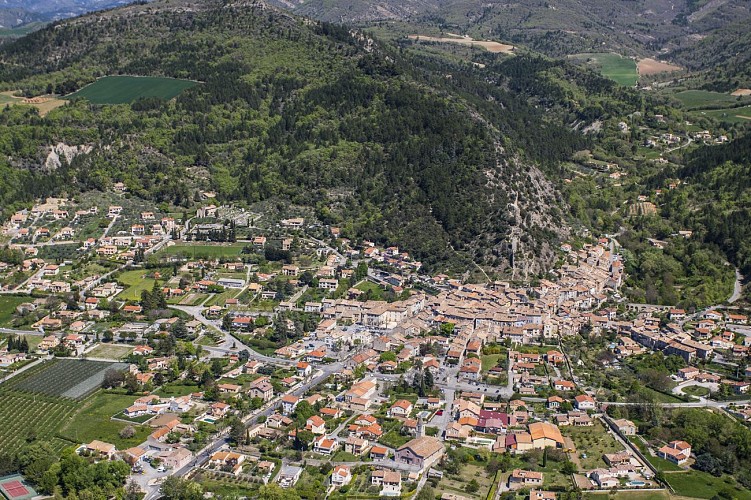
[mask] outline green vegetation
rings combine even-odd
[[[236,257],[240,255],[243,248],[248,245],[244,243],[234,243],[232,244],[217,244],[213,245],[205,244],[178,244],[166,247],[159,253],[164,253],[170,255],[182,255],[192,259],[209,258]]]
[[[690,385],[682,388],[682,392],[686,394],[699,397],[702,396],[706,396],[710,394],[710,390],[706,387],[701,386],[697,385]]]
[[[687,184],[683,188],[669,194],[665,199],[666,209],[672,213],[688,227],[705,228],[700,237],[706,243],[722,250],[729,260],[739,267],[742,274],[751,274],[751,239],[749,231],[751,227],[751,219],[748,215],[749,206],[746,202],[751,183],[751,135],[746,135],[727,144],[700,148],[687,155],[686,166],[676,171],[677,176]],[[701,200],[700,204],[693,200]]]
[[[44,362],[27,371],[20,377],[15,377],[3,385],[11,389],[26,392],[42,394],[53,397],[61,397],[71,399],[81,399],[96,390],[100,385],[104,377],[104,373],[110,369],[123,369],[127,366],[122,364],[94,361],[70,359],[56,359],[51,361]]]
[[[118,361],[129,355],[133,350],[133,346],[100,343],[94,349],[87,353],[87,357],[92,358],[96,358],[109,359]]]
[[[223,202],[246,205],[263,202],[308,207],[319,221],[341,227],[346,238],[370,238],[381,244],[398,242],[427,268],[464,270],[472,260],[502,269],[508,262],[508,227],[515,225],[523,232],[524,259],[542,254],[546,242],[556,242],[563,220],[553,185],[540,176],[537,182],[526,182],[527,167],[533,164],[554,165],[588,141],[562,121],[507,88],[465,71],[456,61],[428,59],[384,45],[371,54],[341,26],[300,23],[271,9],[265,12],[210,1],[196,12],[193,28],[181,30],[184,15],[161,5],[132,6],[126,30],[117,14],[103,18],[82,17],[75,26],[63,22],[54,29],[42,29],[0,51],[6,63],[0,70],[0,80],[30,96],[51,90],[58,93],[87,92],[97,75],[118,73],[185,78],[206,82],[185,90],[172,100],[141,98],[128,105],[90,106],[75,99],[48,114],[42,124],[20,108],[7,111],[1,123],[0,178],[14,187],[0,190],[0,205],[10,210],[35,196],[59,192],[62,185],[70,193],[107,188],[115,181],[125,181],[132,195],[176,206],[172,212],[192,207],[198,189],[212,189]],[[103,145],[65,171],[51,175],[10,168],[6,158],[30,160],[51,142],[79,143],[83,129],[86,141]],[[534,225],[529,217],[512,220],[504,207],[517,190],[525,212],[545,214]],[[531,58],[521,56],[503,62],[518,68],[497,68],[507,75],[522,75]],[[485,170],[510,160],[520,165],[502,170],[494,183],[486,183]],[[40,63],[38,53],[50,46],[55,68]],[[206,174],[188,171],[196,166],[211,165]],[[113,138],[128,132],[127,146]],[[334,205],[329,197],[335,193],[345,193]],[[488,234],[492,245],[477,246]],[[533,137],[526,132],[532,127],[540,132]],[[503,153],[495,144],[504,142]]]
[[[354,287],[366,293],[366,297],[370,300],[384,300],[384,291],[382,287],[377,284],[367,280],[365,280]]]
[[[722,109],[706,110],[696,111],[702,115],[700,116],[710,117],[724,123],[729,123],[746,124],[751,122],[751,106],[741,106],[743,107],[726,108]]]
[[[59,450],[74,443],[63,440],[57,437],[57,432],[61,423],[67,420],[75,413],[77,406],[76,402],[40,395],[34,395],[7,389],[5,383],[0,388],[0,399],[4,402],[0,406],[0,453],[18,450],[29,439],[36,439],[50,442],[54,449]]]
[[[12,319],[17,306],[25,302],[32,300],[28,297],[18,297],[14,296],[4,295],[0,297],[0,327],[7,327],[11,326]]]
[[[588,427],[565,427],[561,429],[565,436],[571,437],[576,447],[582,467],[587,470],[603,467],[607,465],[602,458],[604,453],[615,453],[623,451],[623,445],[617,442],[600,421],[596,420],[594,426]],[[586,458],[582,456],[586,453]]]
[[[0,37],[7,38],[14,38],[23,36],[28,34],[34,31],[42,28],[47,23],[41,22],[31,22],[18,27],[10,28],[0,28]]]
[[[725,93],[715,92],[703,90],[685,90],[672,95],[681,102],[686,108],[691,109],[725,107],[743,101],[744,99]]]
[[[631,87],[635,85],[638,79],[638,75],[636,62],[632,59],[613,53],[586,53],[572,56],[574,59],[583,60],[590,64],[594,65],[601,74],[607,78],[611,79],[622,85]]]
[[[482,371],[486,372],[490,369],[498,365],[499,360],[500,360],[506,356],[505,354],[490,354],[481,356],[482,366]]]
[[[121,430],[131,424],[124,422],[111,420],[111,417],[119,413],[125,408],[132,405],[138,395],[130,395],[114,394],[101,390],[80,404],[75,414],[60,422],[61,426],[59,434],[74,442],[80,443],[89,442],[96,439],[114,444],[120,449],[125,449],[143,442],[151,431],[150,427],[134,425],[135,433],[131,438],[124,438],[119,435]]]
[[[67,99],[82,98],[96,104],[116,104],[131,103],[139,99],[153,97],[169,100],[175,97],[185,90],[194,86],[196,82],[171,78],[153,77],[118,76],[108,76],[99,79],[66,97]]]
[[[587,500],[669,500],[672,498],[667,491],[620,491],[615,494],[611,492],[587,493],[584,494],[584,499]]]
[[[747,500],[751,499],[751,491],[736,486],[736,483],[732,476],[715,477],[707,473],[696,471],[681,473],[666,474],[665,478],[678,495],[687,497],[708,499],[713,498],[718,495],[725,498],[732,498],[740,500]]]
[[[150,291],[158,281],[153,278],[154,272],[160,272],[163,280],[171,275],[171,269],[134,269],[136,270],[125,271],[119,274],[116,279],[120,283],[127,287],[116,297],[120,300],[133,301],[137,301],[141,299],[141,295],[143,291]]]
[[[684,440],[692,445],[692,453],[697,458],[689,472],[671,472],[683,470],[669,462],[645,454],[658,469],[666,472],[664,476],[679,495],[702,498],[710,498],[716,493],[726,490],[733,492],[725,498],[751,498],[751,429],[721,413],[697,408],[685,408],[670,410],[660,409],[649,414],[649,409],[636,406],[622,408],[617,412],[619,416],[632,419],[636,422],[646,422],[644,437],[653,449],[658,448],[664,443],[673,440]],[[645,446],[635,437],[632,441],[645,451]]]

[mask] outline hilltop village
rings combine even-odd
[[[553,499],[567,491],[653,490],[672,489],[663,471],[692,474],[699,458],[688,437],[671,432],[649,433],[657,424],[647,414],[660,404],[673,409],[703,407],[741,423],[751,418],[749,399],[751,368],[746,367],[751,329],[742,310],[718,307],[697,311],[625,302],[618,293],[624,279],[624,263],[616,241],[608,237],[559,247],[559,266],[530,283],[495,281],[475,285],[449,276],[423,274],[421,264],[399,248],[343,238],[340,229],[314,222],[303,214],[276,219],[214,204],[210,192],[195,213],[171,214],[137,204],[121,183],[101,199],[48,199],[13,215],[3,231],[8,243],[0,257],[3,308],[2,393],[23,409],[18,415],[0,411],[0,450],[20,446],[23,436],[12,429],[37,412],[35,394],[43,394],[49,410],[80,404],[89,409],[105,404],[110,414],[70,410],[74,421],[63,428],[51,421],[35,427],[40,438],[53,437],[91,461],[124,461],[130,469],[129,486],[153,499],[175,478],[193,479],[209,492],[233,486],[244,493],[272,487],[304,492],[323,488],[329,496],[409,496],[430,489],[443,499],[510,498]],[[613,382],[626,371],[637,385]]]

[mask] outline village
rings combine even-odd
[[[671,489],[662,472],[668,467],[687,471],[696,458],[686,439],[656,440],[643,437],[645,424],[613,416],[613,408],[628,404],[628,394],[602,388],[597,371],[625,369],[642,356],[664,356],[681,364],[662,386],[648,386],[666,406],[707,408],[740,421],[751,420],[751,368],[746,365],[751,339],[747,316],[735,309],[718,307],[689,312],[672,307],[625,303],[618,293],[624,278],[624,263],[614,239],[602,238],[580,245],[563,244],[559,250],[563,264],[529,285],[502,281],[472,284],[444,275],[423,275],[421,264],[399,248],[343,238],[340,230],[298,216],[265,222],[260,215],[214,204],[211,192],[194,214],[172,214],[136,203],[118,183],[102,205],[50,198],[12,216],[3,231],[8,244],[0,264],[5,340],[0,346],[0,366],[5,383],[52,363],[79,360],[114,364],[87,378],[106,388],[125,388],[132,399],[110,419],[144,439],[139,445],[122,448],[101,438],[79,443],[78,452],[90,458],[127,461],[146,500],[158,497],[159,485],[169,476],[240,485],[248,491],[268,483],[291,489],[318,477],[330,495],[407,496],[430,486],[446,500],[508,498],[553,499],[569,489],[598,491]],[[604,343],[596,365],[582,353],[581,339]]]

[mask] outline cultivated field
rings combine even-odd
[[[582,61],[598,69],[602,75],[624,86],[634,86],[638,79],[637,65],[635,61],[614,53],[583,53],[570,56],[573,59]]]
[[[682,68],[678,66],[649,58],[639,60],[637,67],[639,75],[650,75],[681,70]]]
[[[63,360],[55,360],[41,364],[35,367],[22,377],[12,379],[2,386],[5,388],[21,392],[42,394],[47,396],[81,400],[99,388],[104,378],[105,372],[109,369],[124,369],[128,367],[124,364],[82,360],[65,359]]]
[[[93,83],[65,97],[66,99],[79,98],[84,98],[95,104],[120,104],[132,102],[141,97],[158,97],[169,100],[175,97],[185,90],[195,85],[193,81],[159,77],[109,76],[98,79]]]
[[[704,110],[696,112],[704,116],[709,116],[721,121],[731,123],[746,123],[751,122],[751,106],[742,106],[744,107],[709,110]]]
[[[60,450],[71,443],[55,437],[60,424],[70,418],[76,410],[76,402],[34,394],[21,393],[17,391],[4,389],[0,387],[0,443],[0,452],[16,449],[26,443],[26,439],[33,436],[37,439],[51,442],[56,449]]]
[[[698,108],[716,106],[723,106],[737,102],[737,97],[732,96],[724,93],[701,90],[687,90],[674,94],[674,97],[680,101],[688,108]]]
[[[111,368],[126,368],[125,364],[66,359],[58,359],[38,365],[0,385],[0,452],[21,447],[31,438],[49,442],[58,450],[68,446],[97,439],[113,443],[123,449],[143,441],[150,429],[138,427],[136,436],[124,440],[118,433],[128,424],[111,420],[112,415],[131,405],[138,396],[105,393],[99,389],[105,370]]]
[[[417,41],[422,41],[444,43],[452,43],[462,45],[481,47],[492,53],[512,53],[514,49],[513,45],[508,45],[493,41],[481,41],[466,37],[453,36],[445,37],[436,37],[421,35],[409,35],[408,38]]]

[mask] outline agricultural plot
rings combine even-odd
[[[571,56],[574,59],[585,62],[590,65],[597,68],[604,77],[611,79],[624,86],[635,86],[638,79],[637,65],[635,61],[614,53],[584,53]]]
[[[13,379],[7,384],[9,388],[18,391],[40,394],[55,397],[81,400],[99,388],[108,369],[126,369],[127,365],[119,363],[111,363],[98,361],[76,360],[56,360],[39,366],[42,368],[35,368],[32,374],[23,378],[19,381]]]
[[[99,79],[93,83],[65,97],[66,99],[83,98],[94,104],[117,104],[130,103],[142,97],[158,97],[168,100],[175,97],[185,90],[196,85],[196,82],[185,80],[157,77],[113,76],[108,76]]]
[[[703,116],[708,116],[727,123],[751,123],[751,106],[743,106],[743,107],[708,110],[696,111]]]
[[[34,394],[27,394],[11,390],[1,389],[0,394],[0,447],[0,453],[17,449],[25,444],[28,437],[34,436],[38,439],[51,442],[54,447],[59,450],[72,443],[55,437],[60,423],[70,418],[76,410],[76,402]]]
[[[673,96],[677,99],[685,106],[690,109],[718,107],[726,107],[738,103],[742,98],[725,93],[700,90],[687,90],[675,93]]]

